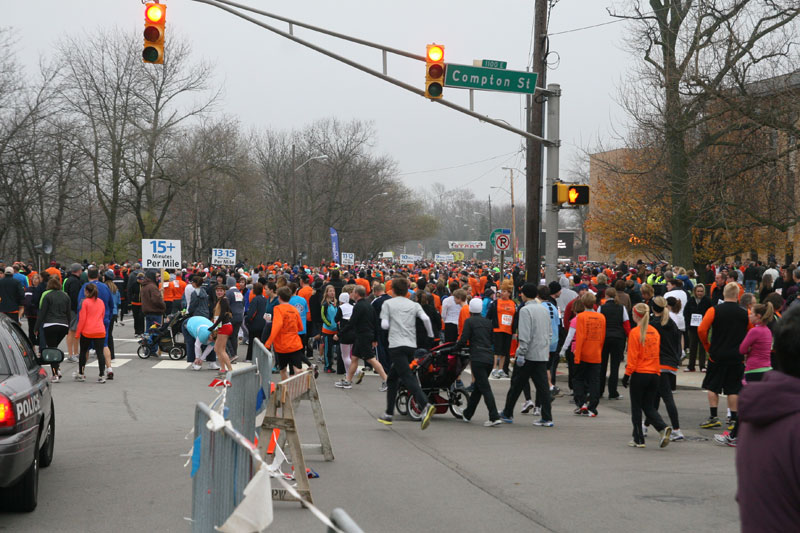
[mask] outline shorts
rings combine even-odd
[[[360,359],[366,361],[375,357],[374,351],[372,347],[372,341],[357,339],[353,345],[351,355]]]
[[[231,323],[227,323],[222,325],[218,328],[217,333],[219,335],[223,335],[228,336],[232,335],[233,331],[233,326]]]
[[[286,354],[276,353],[277,357],[279,371],[286,368],[290,365],[297,368],[302,368],[302,363],[303,350],[298,351]]]
[[[494,332],[493,336],[494,348],[494,354],[499,356],[508,357],[510,352],[511,343],[512,335],[507,333],[501,332]]]
[[[702,384],[702,388],[709,391],[717,394],[734,395],[738,395],[742,387],[742,382],[744,374],[744,363],[722,363],[710,362],[707,368],[707,372]]]
[[[79,318],[78,314],[73,312],[69,327],[69,330],[73,332],[77,331],[78,324],[79,320]]]

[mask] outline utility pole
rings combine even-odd
[[[548,201],[546,211],[546,228],[545,281],[557,281],[558,251],[558,226],[559,206],[552,201]],[[547,103],[547,139],[557,142],[560,138],[560,84],[550,84],[547,88],[549,93]],[[547,147],[547,186],[544,193],[551,190],[559,174],[559,142]]]
[[[527,137],[526,142],[526,244],[526,281],[538,284],[540,280],[540,228],[542,196],[542,144]],[[535,0],[534,41],[534,48],[532,61],[533,71],[538,72],[537,87],[545,87],[546,81],[545,46],[546,42],[547,14],[547,0]],[[537,102],[533,95],[528,95],[526,112],[527,120],[527,132],[542,137],[543,129],[543,101]]]
[[[517,253],[516,230],[515,204],[514,191],[514,168],[508,167],[502,167],[502,168],[510,171],[510,188],[511,210],[511,231],[512,251],[513,255],[512,263],[516,261]]]

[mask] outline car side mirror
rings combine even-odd
[[[64,352],[58,348],[46,348],[42,350],[38,361],[40,365],[47,364],[57,364],[62,362],[64,358]]]

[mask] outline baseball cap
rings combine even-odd
[[[589,286],[587,284],[583,283],[579,284],[575,287],[575,289],[576,291],[587,290],[589,289]]]
[[[70,267],[70,272],[75,273],[73,272],[78,272],[83,270],[83,267],[78,263],[73,263]]]
[[[14,274],[14,270],[13,268],[9,266],[10,267],[6,267],[4,271],[6,275],[7,274]]]

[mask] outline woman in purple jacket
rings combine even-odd
[[[800,520],[800,417],[800,306],[796,306],[783,315],[775,330],[774,347],[781,370],[764,373],[762,381],[750,382],[743,388],[739,398],[739,418],[740,424],[736,457],[738,491],[737,498],[740,510],[741,529],[743,533],[774,531],[796,531]]]

